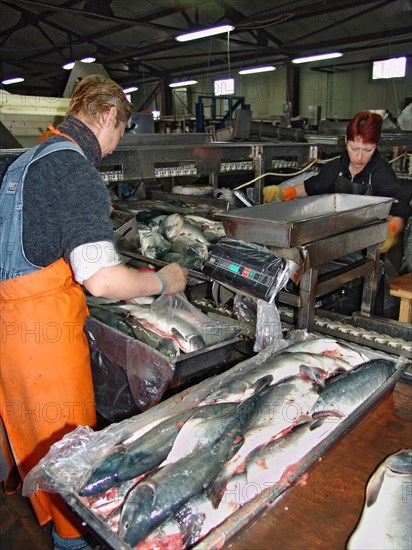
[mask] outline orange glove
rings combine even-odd
[[[391,247],[397,242],[399,234],[402,230],[403,226],[399,219],[394,218],[389,221],[388,225],[387,234],[385,240],[381,245],[380,251],[382,254],[388,252]]]
[[[268,203],[272,202],[276,200],[284,201],[291,200],[295,198],[297,193],[295,187],[283,188],[277,185],[270,185],[263,188],[263,194],[264,202]]]

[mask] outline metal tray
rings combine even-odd
[[[315,241],[384,219],[388,216],[393,200],[392,198],[354,195],[348,194],[329,194],[295,199],[287,202],[278,202],[246,208],[229,210],[228,212],[215,214],[216,218],[222,220],[227,237],[267,245],[284,248],[289,248],[302,245]]]
[[[197,550],[213,550],[221,547],[230,540],[233,536],[258,518],[260,514],[276,505],[279,500],[283,498],[305,472],[313,465],[336,443],[377,404],[380,399],[389,392],[411,363],[398,363],[397,371],[377,390],[370,396],[345,419],[340,422],[329,435],[316,446],[297,464],[297,468],[293,475],[289,476],[287,481],[267,488],[236,511],[219,526],[210,532],[204,539],[194,546]],[[163,402],[135,418],[135,429],[158,418],[162,418],[171,407],[177,412],[185,410],[200,400],[212,390],[218,388],[223,382],[233,379],[238,373],[242,371],[243,365],[239,364],[228,372],[203,382]],[[120,537],[109,529],[105,522],[93,513],[84,503],[75,491],[62,495],[66,502],[107,546],[115,550],[131,550],[130,546],[123,541]],[[380,357],[388,357],[387,355],[363,350],[369,358]],[[53,486],[53,479],[49,472],[48,482]]]
[[[128,336],[92,317],[88,317],[86,324],[87,334],[95,343],[98,354],[91,353],[91,362],[97,412],[110,421],[118,421],[158,404],[167,390],[173,389],[217,371],[233,361],[238,347],[245,351],[248,347],[242,334],[190,353],[183,353],[173,360],[157,350],[138,340]]]

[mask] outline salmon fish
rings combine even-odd
[[[313,415],[320,416],[324,414],[333,414],[338,417],[346,417],[369,397],[393,375],[396,371],[396,365],[394,361],[386,359],[374,359],[363,364],[351,371],[341,375],[330,381],[321,391],[319,398],[314,406]]]
[[[249,390],[257,380],[267,375],[272,376],[272,385],[291,377],[302,375],[319,383],[321,381],[331,376],[341,372],[347,372],[351,367],[344,361],[325,355],[300,352],[286,353],[278,356],[272,357],[257,367],[240,374],[234,379],[208,395],[202,403],[221,401],[225,401],[229,395],[234,399],[240,401],[245,392]]]
[[[206,443],[195,451],[177,461],[159,468],[145,478],[129,493],[122,510],[119,532],[121,538],[133,547],[144,538],[159,525],[168,519],[191,498],[202,491],[207,484],[220,470],[236,451],[242,440],[242,436],[253,413],[268,388],[262,386],[255,394],[237,407],[232,414],[225,415],[222,420],[226,424],[224,434],[216,441],[213,437],[211,445]]]
[[[208,488],[208,492],[215,507],[217,507],[225,491],[227,484],[235,473],[240,473],[244,471],[247,459],[255,450],[264,448],[272,441],[288,433],[296,425],[309,419],[311,410],[318,397],[317,389],[313,383],[299,377],[295,377],[271,386],[254,414],[244,435],[243,443],[235,455],[228,461]]]
[[[360,520],[349,539],[347,547],[348,550],[410,550],[412,546],[412,448],[401,450],[385,459],[373,474],[367,485],[365,502]]]

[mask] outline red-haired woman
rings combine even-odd
[[[393,170],[376,148],[380,138],[383,119],[380,115],[367,111],[363,111],[356,114],[347,126],[345,139],[346,151],[338,158],[331,161],[323,166],[318,174],[305,180],[305,182],[294,187],[283,188],[277,185],[266,186],[263,190],[264,202],[268,203],[277,200],[289,200],[299,197],[333,193],[339,193],[393,197],[397,201],[392,204],[386,240],[381,246],[381,253],[387,252],[396,241],[398,236],[402,231],[409,214],[409,206],[404,198],[402,189]]]

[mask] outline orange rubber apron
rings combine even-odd
[[[51,265],[23,276],[5,281],[0,284],[1,304],[1,354],[0,411],[19,472],[23,479],[48,451],[50,446],[79,425],[95,426],[96,418],[93,387],[87,339],[83,331],[84,324],[88,313],[84,294],[80,286],[73,279],[70,266],[61,258]],[[69,509],[59,495],[37,491],[30,499],[40,524],[53,521],[57,533],[64,538],[76,538],[85,532],[80,520]]]

